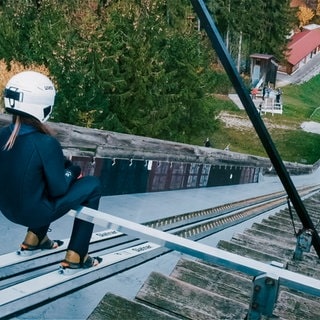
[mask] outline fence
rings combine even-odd
[[[196,163],[157,161],[152,160],[97,158],[74,156],[71,160],[81,167],[83,175],[94,175],[99,177],[101,182],[103,195],[112,195],[149,192],[173,190],[193,188],[208,187],[249,183],[257,183],[261,168],[229,165],[219,165]]]

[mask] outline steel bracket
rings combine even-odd
[[[263,274],[254,278],[253,281],[252,295],[251,299],[250,306],[247,318],[249,320],[260,320],[262,315],[270,317],[272,316],[276,301],[277,301],[279,284],[279,280],[278,276],[274,275],[267,274]]]
[[[294,260],[302,260],[303,258],[303,252],[310,252],[311,247],[312,243],[313,235],[313,230],[311,229],[303,229],[302,231],[301,229],[297,235],[297,239],[296,248],[293,257]]]

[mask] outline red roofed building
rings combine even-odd
[[[312,26],[307,26],[300,32],[293,35],[288,45],[287,61],[285,66],[281,66],[278,71],[283,71],[289,74],[293,73],[297,70],[303,65],[307,63],[312,57],[320,52],[320,26],[316,25],[310,25]]]

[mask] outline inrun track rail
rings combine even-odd
[[[213,217],[211,213],[217,214],[216,208],[209,210],[204,210],[207,214],[207,219],[203,218],[203,211],[200,215],[200,220],[190,224],[186,218],[183,226],[171,227],[167,225],[170,230],[166,232],[114,217],[108,214],[87,208],[80,208],[76,211],[72,210],[69,214],[105,227],[112,231],[108,240],[99,242],[100,250],[96,253],[104,258],[103,263],[97,268],[91,268],[71,276],[60,275],[57,270],[57,265],[53,264],[15,276],[13,275],[7,279],[0,281],[1,294],[0,301],[0,311],[3,317],[22,312],[27,308],[31,308],[39,304],[47,303],[52,299],[65,295],[74,290],[119,273],[174,250],[189,254],[204,260],[252,275],[261,274],[271,266],[262,263],[258,263],[250,259],[242,260],[221,250],[218,250],[218,257],[215,253],[217,249],[206,246],[206,251],[193,245],[194,241],[208,236],[223,229],[252,218],[266,211],[273,209],[286,203],[286,195],[280,192],[267,196],[259,197],[247,200],[248,204],[243,201],[227,204],[223,210],[234,206],[235,210]],[[281,282],[289,281],[289,288],[295,287],[310,293],[318,294],[317,287],[310,287],[310,282],[303,283],[301,288],[300,280],[305,281],[298,275],[297,282],[291,283],[293,276]],[[319,192],[319,186],[314,186],[300,190],[301,194],[309,195]],[[180,215],[193,218],[191,213]],[[39,258],[35,258],[32,265],[38,263]],[[272,269],[274,273],[276,269]]]

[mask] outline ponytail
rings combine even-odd
[[[31,117],[26,117],[18,115],[14,115],[13,117],[13,121],[14,127],[12,132],[9,138],[3,148],[3,150],[8,151],[12,148],[19,133],[20,128],[22,123],[23,124],[29,125],[34,127],[40,132],[48,135],[52,135],[54,134],[52,130],[35,118]]]
[[[18,136],[19,131],[21,126],[21,120],[19,115],[17,115],[16,117],[15,115],[14,127],[12,132],[9,138],[3,148],[3,150],[9,151],[8,150],[12,149],[13,146],[17,136]]]

